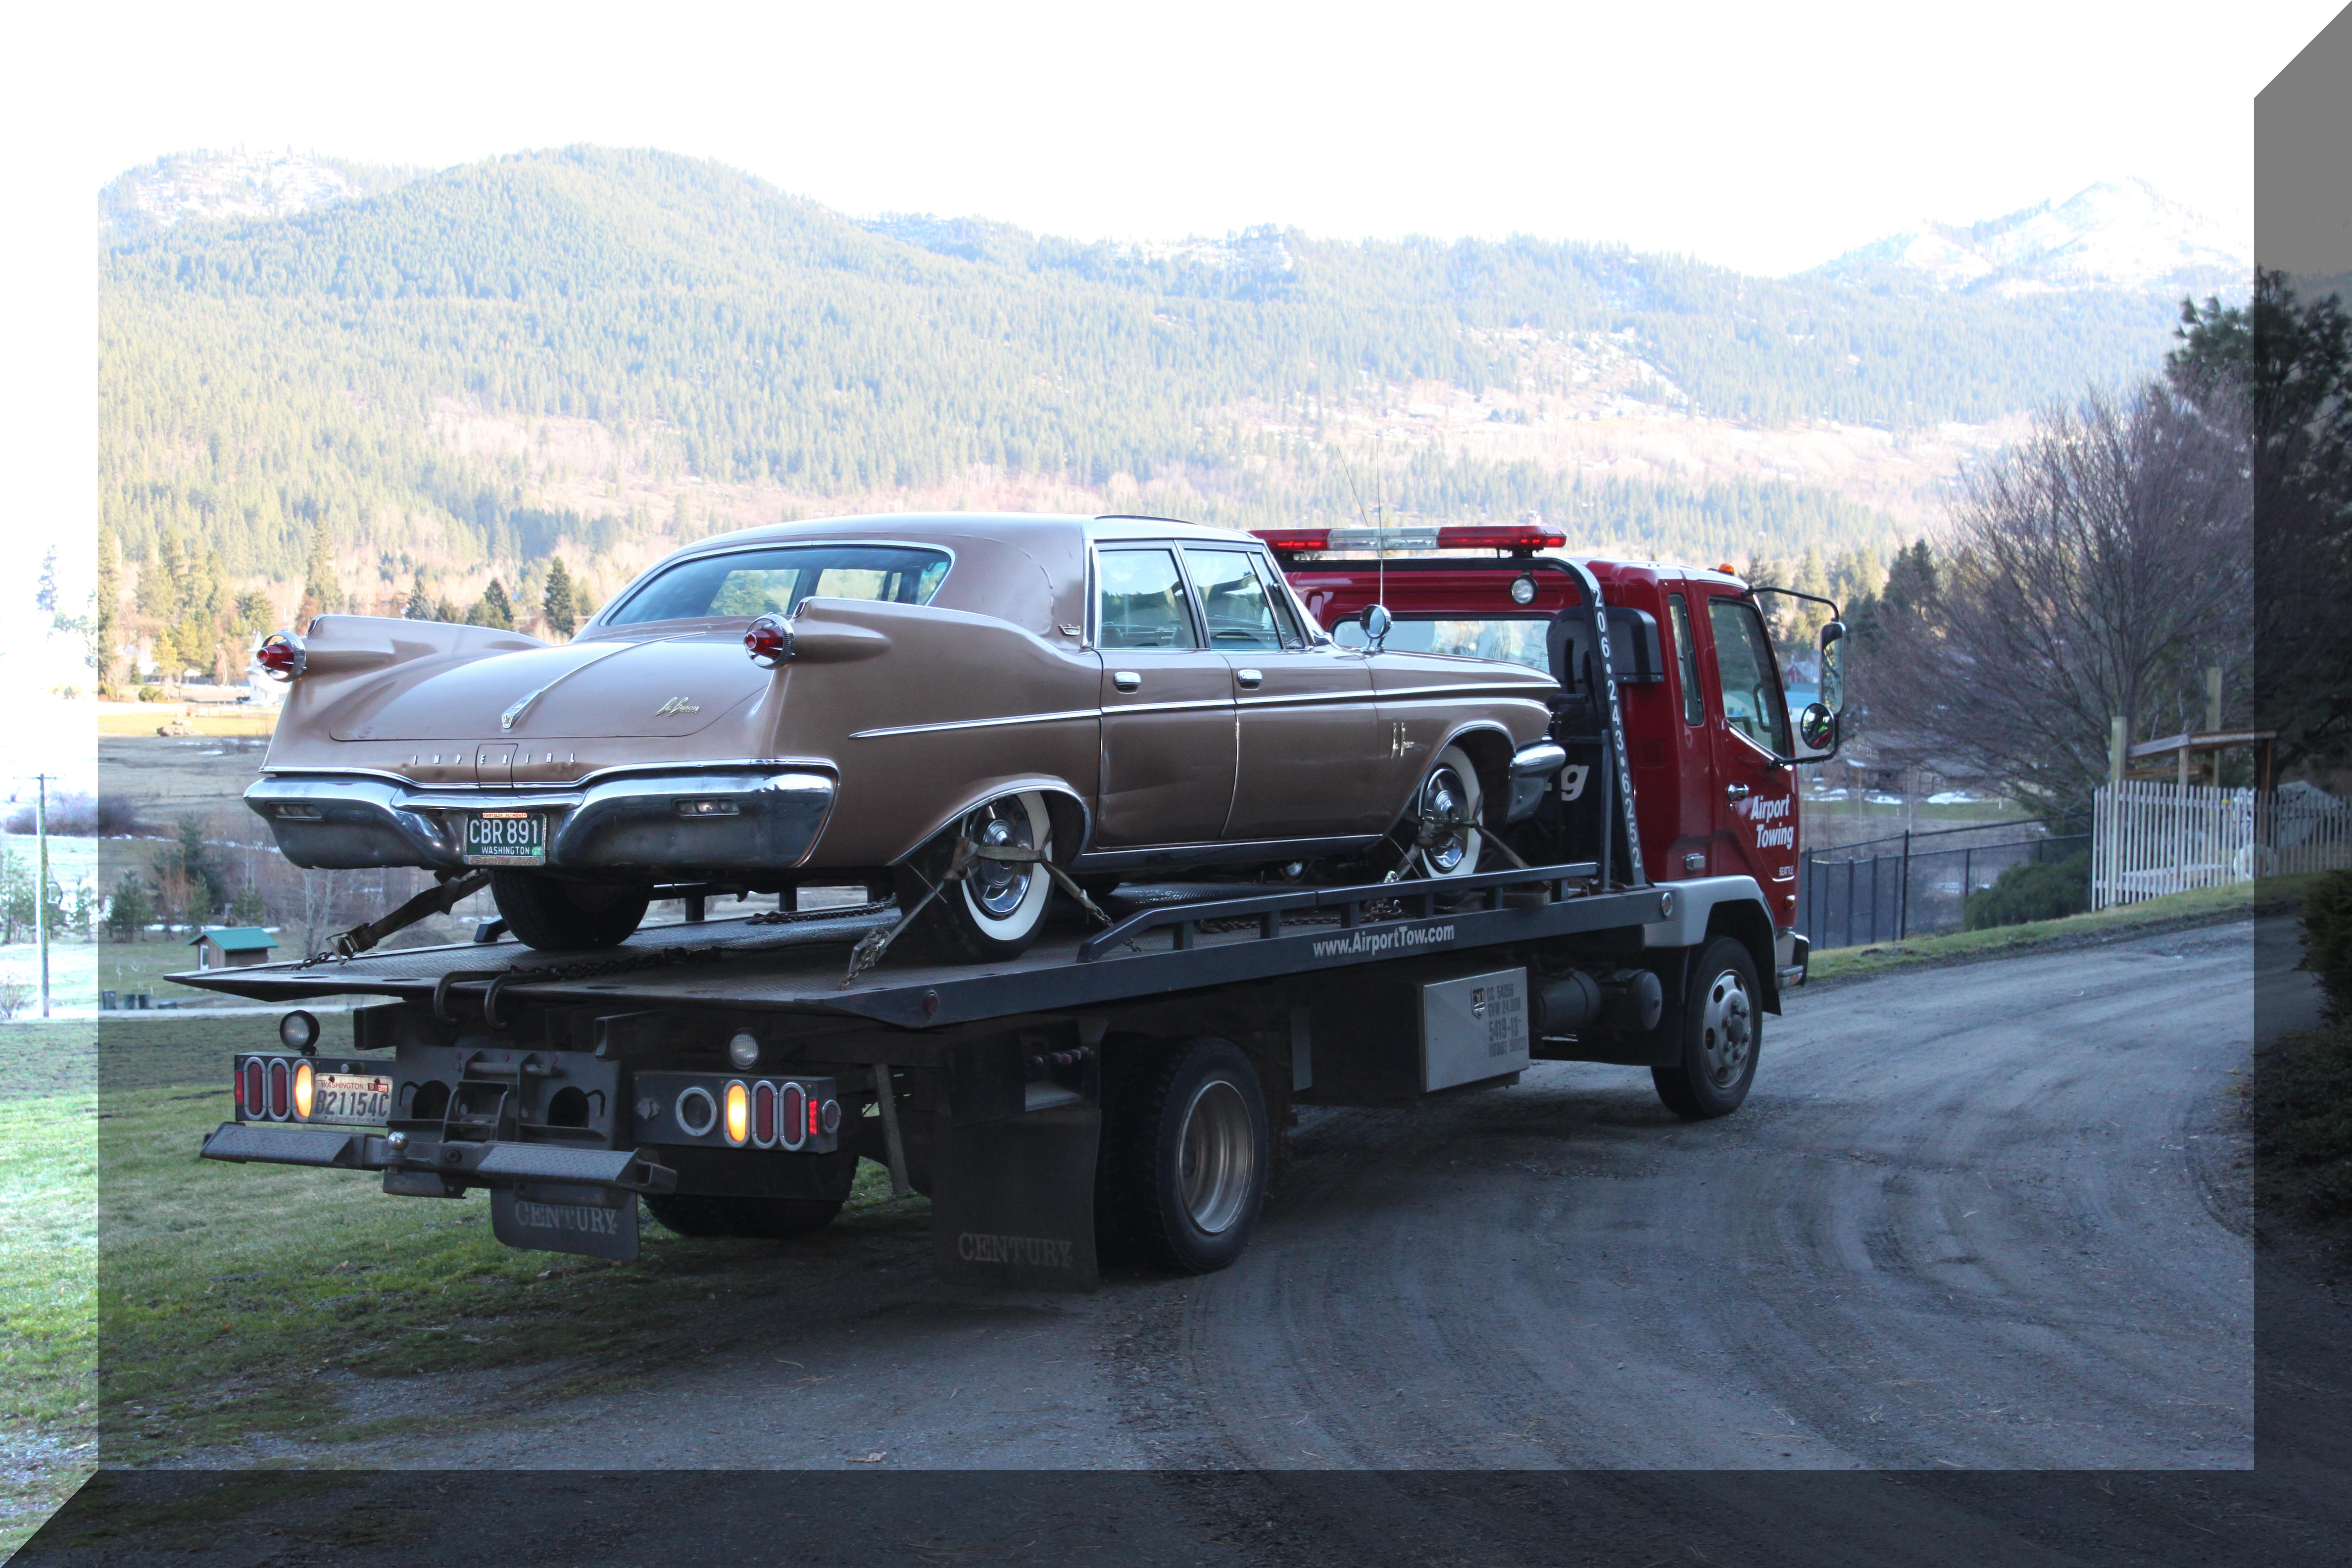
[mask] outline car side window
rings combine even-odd
[[[1237,550],[1187,548],[1183,554],[1200,601],[1213,649],[1278,649],[1285,645],[1263,585],[1253,566],[1252,552]]]
[[[1253,554],[1252,558],[1263,584],[1280,634],[1286,646],[1299,647],[1311,647],[1312,640],[1303,630],[1285,584],[1273,565],[1265,557]]]
[[[1174,554],[1164,549],[1103,551],[1098,556],[1099,589],[1097,645],[1103,649],[1193,649],[1199,647]]]
[[[1752,605],[1727,597],[1710,597],[1707,605],[1727,724],[1757,744],[1782,756],[1790,753],[1787,712],[1773,657],[1759,617]]]
[[[1705,718],[1704,695],[1698,679],[1696,650],[1686,601],[1683,595],[1669,595],[1669,620],[1680,685],[1683,715],[1687,725],[1703,725]]]

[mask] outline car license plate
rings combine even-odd
[[[464,820],[464,860],[470,865],[509,866],[540,866],[545,863],[546,814],[524,811],[484,811],[467,814]]]
[[[393,1080],[386,1075],[340,1073],[318,1073],[314,1078],[310,1121],[383,1125],[387,1121]]]

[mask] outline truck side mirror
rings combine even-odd
[[[1798,729],[1800,737],[1805,746],[1815,752],[1827,752],[1833,749],[1838,729],[1838,715],[1823,702],[1816,701],[1807,705],[1799,717]]]
[[[1842,621],[1833,619],[1824,625],[1820,635],[1821,658],[1820,700],[1816,706],[1825,707],[1832,716],[1842,711],[1844,705],[1844,675],[1843,666],[1847,628]]]
[[[1361,620],[1367,640],[1372,651],[1379,651],[1393,625],[1392,616],[1383,605],[1374,604],[1362,612]]]

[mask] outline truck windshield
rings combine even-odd
[[[943,552],[904,546],[865,544],[809,544],[731,552],[679,562],[635,586],[602,622],[606,627],[700,617],[753,617],[766,614],[793,614],[812,595],[917,605],[928,604],[949,572],[950,559]]]
[[[1432,618],[1398,616],[1383,646],[1391,650],[1469,657],[1511,662],[1550,675],[1547,632],[1550,617]],[[1360,621],[1350,616],[1333,628],[1333,638],[1342,647],[1361,648],[1369,646]]]

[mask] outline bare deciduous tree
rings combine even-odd
[[[2194,404],[2153,383],[2120,398],[2095,393],[2075,408],[2045,413],[2027,439],[1966,479],[1934,595],[1882,625],[1866,681],[1874,734],[1897,762],[1952,762],[2000,780],[2021,799],[2045,811],[2078,814],[2107,773],[2111,717],[2123,716],[2132,740],[2203,724],[2203,668],[2219,664],[2241,712],[2252,654],[2250,633],[2252,481],[2242,415],[2225,398]]]

